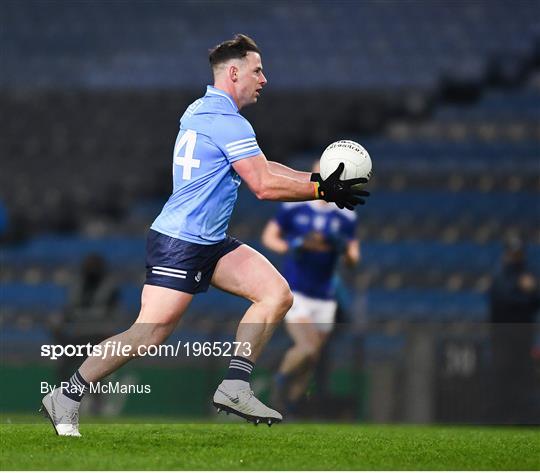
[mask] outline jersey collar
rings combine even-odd
[[[218,89],[208,84],[207,88],[206,95],[217,95],[226,98],[231,104],[236,112],[238,112],[238,108],[232,97],[226,92],[220,89]]]

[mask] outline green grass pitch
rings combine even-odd
[[[83,438],[63,438],[53,434],[51,425],[44,423],[0,424],[0,469],[5,470],[232,470],[391,470],[397,469],[432,470],[534,470],[540,469],[540,430],[533,428],[425,426],[392,426],[325,424],[280,424],[269,428],[265,425],[255,426],[246,423],[186,424],[177,423],[83,424],[81,428]]]

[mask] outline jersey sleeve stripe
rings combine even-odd
[[[232,157],[237,156],[245,153],[248,152],[259,149],[259,147],[260,146],[257,145],[253,146],[245,148],[231,152],[227,153]]]
[[[245,143],[249,141],[255,141],[255,138],[247,138],[245,139],[239,140],[231,142],[225,145],[226,148],[233,147],[240,144]]]
[[[255,146],[256,147],[258,147],[258,145],[255,141],[255,143],[249,143],[248,145],[237,148],[231,150],[227,150],[227,151],[229,154],[241,152],[244,150],[249,149]]]
[[[227,151],[231,152],[246,147],[254,145],[257,145],[257,143],[255,139],[252,139],[254,140],[238,145],[237,145],[230,147],[226,147]]]

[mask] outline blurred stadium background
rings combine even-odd
[[[211,80],[206,50],[239,31],[252,36],[260,46],[269,83],[257,106],[245,110],[268,158],[306,170],[331,140],[347,138],[359,141],[371,152],[375,172],[369,204],[358,210],[363,260],[357,271],[345,275],[344,316],[325,357],[322,388],[311,390],[312,411],[331,419],[380,422],[494,422],[489,381],[492,356],[489,343],[487,289],[500,264],[503,239],[516,232],[526,241],[529,260],[537,269],[540,261],[540,1],[224,1],[48,1],[6,0],[0,3],[2,50],[0,84],[2,170],[0,180],[2,385],[1,412],[30,412],[39,402],[39,381],[55,382],[59,364],[39,358],[39,345],[57,341],[68,301],[69,288],[79,276],[81,262],[91,253],[103,256],[119,289],[119,302],[110,321],[116,328],[127,327],[136,316],[144,273],[144,234],[171,190],[171,152],[180,115]],[[122,369],[116,378],[153,384],[152,396],[111,397],[101,413],[203,417],[211,415],[209,398],[225,364],[222,360],[182,359],[143,359]],[[171,341],[229,340],[246,303],[213,289],[207,295],[198,297]],[[229,232],[263,252],[279,266],[279,259],[263,250],[259,240],[263,226],[276,212],[277,204],[258,201],[243,187]],[[268,393],[271,376],[289,339],[279,330],[266,351],[254,387],[264,396]],[[335,409],[317,410],[316,403],[331,398]],[[539,366],[540,345],[530,352]]]

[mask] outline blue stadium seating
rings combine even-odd
[[[468,107],[453,105],[446,106],[437,111],[433,117],[437,120],[458,120],[462,122],[472,120],[480,120],[489,117],[490,121],[517,120],[540,120],[540,91],[532,89],[516,90],[503,92],[499,91],[487,93],[474,107]]]
[[[472,172],[482,172],[487,170],[492,173],[507,173],[524,174],[532,172],[538,173],[538,143],[534,141],[522,141],[518,142],[498,141],[487,142],[475,141],[455,142],[440,140],[419,140],[409,139],[405,141],[393,141],[381,138],[360,140],[376,161],[375,171],[379,173],[398,172],[443,172],[465,174]]]
[[[60,310],[64,307],[67,301],[67,292],[66,288],[52,283],[30,284],[20,283],[2,283],[0,294],[0,305],[2,309],[11,308],[29,310],[36,312]]]
[[[370,289],[367,294],[367,311],[370,320],[395,320],[418,321],[455,321],[459,320],[478,321],[485,321],[487,317],[487,300],[484,294],[475,293],[463,291],[457,292],[404,289],[391,291],[379,289]]]
[[[49,235],[36,238],[18,246],[3,249],[0,256],[0,263],[14,266],[23,265],[73,265],[80,264],[84,257],[90,253],[98,253],[107,259],[109,263],[129,267],[144,268],[145,241],[139,237],[123,237],[92,239],[84,238],[77,236],[62,237],[57,235]]]
[[[510,2],[502,0],[483,2],[422,1],[414,2],[387,1],[339,2],[315,1],[298,3],[292,8],[284,2],[243,1],[215,2],[137,2],[127,6],[122,2],[77,2],[11,0],[2,2],[0,16],[4,19],[4,59],[6,64],[0,85],[82,85],[88,87],[198,87],[210,78],[205,56],[207,49],[235,32],[244,32],[256,38],[264,53],[268,75],[275,88],[298,88],[300,77],[302,88],[339,87],[434,88],[441,75],[479,81],[490,56],[503,53],[523,55],[533,50],[540,5],[537,1]]]
[[[479,221],[493,215],[495,211],[497,219],[506,223],[536,220],[540,217],[540,201],[536,194],[524,192],[487,192],[465,191],[455,192],[444,190],[440,191],[420,190],[408,189],[400,192],[378,190],[370,200],[370,205],[362,209],[362,218],[376,218],[390,220],[398,217],[405,218],[436,218],[442,222],[451,222],[459,217],[468,218],[474,221]]]
[[[12,327],[3,327],[1,331],[0,340],[2,343],[2,350],[9,350],[9,354],[13,355],[15,350],[19,352],[26,350],[30,350],[35,351],[38,346],[52,343],[52,338],[49,330],[42,326],[25,329]]]
[[[486,317],[485,296],[481,294],[464,292],[454,292],[435,290],[411,290],[407,289],[390,291],[379,289],[370,289],[367,293],[367,309],[369,316],[375,320],[383,318],[439,320],[463,319],[482,320]],[[67,302],[67,288],[50,283],[33,284],[15,283],[3,284],[0,294],[0,304],[4,309],[31,310],[36,313],[62,310]],[[212,288],[204,297],[196,297],[191,305],[189,313],[196,314],[200,317],[217,322],[231,321],[231,317],[239,318],[249,306],[249,302]],[[140,286],[122,285],[120,300],[124,310],[134,316],[140,307]]]

